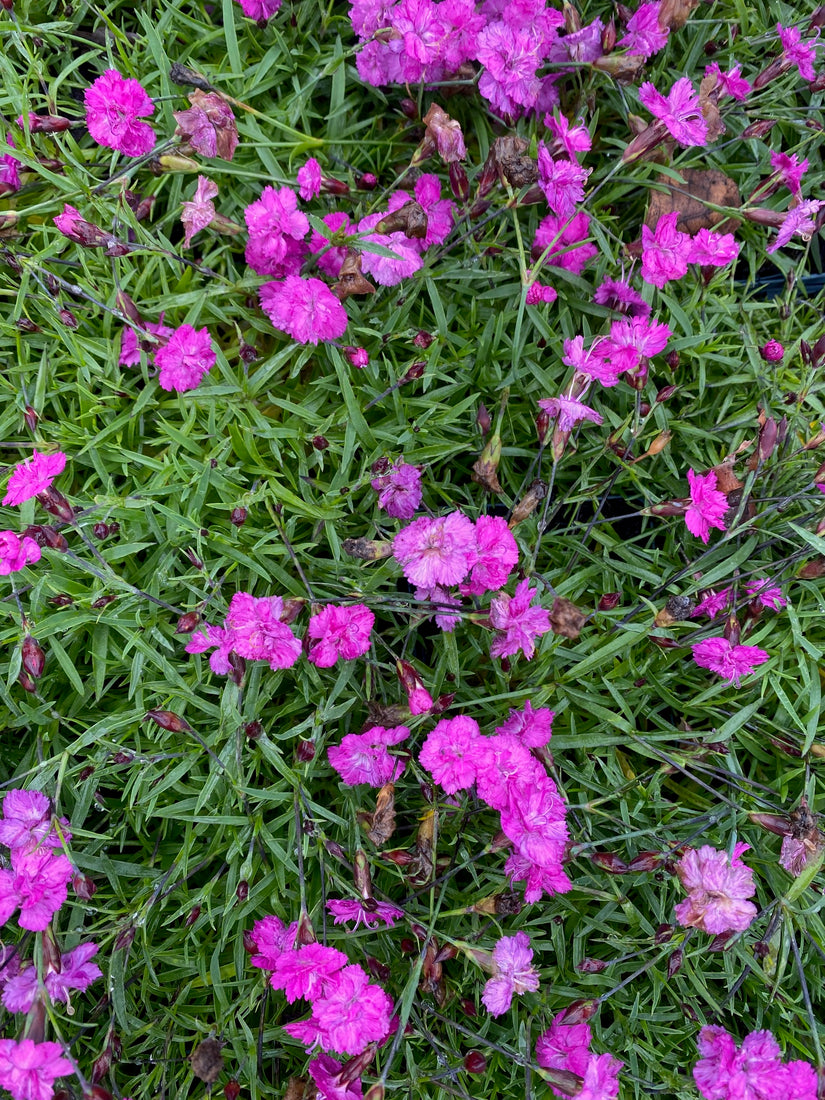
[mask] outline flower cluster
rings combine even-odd
[[[688,897],[676,906],[676,917],[683,926],[697,928],[714,935],[730,931],[745,931],[757,914],[756,906],[748,900],[756,891],[752,870],[741,862],[741,856],[751,846],[740,842],[735,845],[732,856],[706,845],[697,850],[689,847],[678,864],[677,873],[681,882],[688,892]]]
[[[19,908],[18,923],[20,927],[41,932],[48,927],[52,917],[66,901],[68,883],[74,873],[71,863],[62,850],[64,843],[71,839],[67,821],[61,819],[59,833],[53,820],[49,800],[38,792],[12,790],[6,794],[3,804],[3,817],[0,821],[0,843],[10,849],[10,869],[0,868],[0,925],[5,924]]]
[[[590,1050],[592,1038],[589,1022],[572,1020],[566,1009],[555,1016],[550,1026],[536,1041],[536,1060],[542,1068],[567,1071],[582,1078],[582,1088],[576,1095],[592,1100],[611,1100],[619,1094],[618,1074],[624,1064],[609,1054],[597,1055]],[[551,1085],[551,1090],[555,1096],[562,1097],[567,1095]]]
[[[817,1100],[817,1071],[808,1063],[800,1060],[783,1063],[779,1045],[770,1031],[755,1031],[746,1036],[739,1048],[733,1036],[719,1025],[702,1027],[697,1042],[701,1057],[694,1067],[693,1076],[701,1096],[707,1100],[736,1100],[752,1097],[756,1100],[772,1098],[787,1100]]]

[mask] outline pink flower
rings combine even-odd
[[[21,165],[19,160],[6,152],[0,156],[0,195],[19,190],[21,186],[19,172]],[[10,147],[15,148],[12,136],[8,134],[6,138],[7,143]]]
[[[455,204],[450,200],[441,198],[441,182],[436,175],[424,173],[414,183],[414,197],[424,210],[427,216],[427,230],[424,239],[418,243],[422,251],[441,244],[445,241],[454,225]],[[389,205],[392,209],[392,200]]]
[[[533,241],[531,252],[533,259],[537,259],[549,246],[550,250],[544,262],[552,266],[557,266],[577,274],[581,274],[588,262],[598,254],[597,246],[584,242],[589,233],[590,219],[586,213],[579,211],[570,218],[564,218],[550,213],[540,222]]]
[[[667,42],[669,31],[667,27],[662,28],[659,23],[660,2],[642,3],[626,24],[627,34],[616,43],[619,48],[625,47],[629,56],[640,56],[645,60],[663,49]]]
[[[636,367],[665,350],[668,340],[672,334],[667,324],[642,316],[612,321],[609,336],[599,344],[598,354],[609,359],[614,368],[621,371],[634,371]]]
[[[347,957],[342,951],[317,943],[310,943],[282,953],[277,959],[275,968],[269,981],[274,989],[283,989],[290,1004],[300,998],[312,1001],[325,995],[334,985],[340,971],[347,963]]]
[[[551,629],[548,612],[539,606],[530,606],[538,591],[529,587],[529,578],[518,583],[513,597],[503,593],[493,598],[490,607],[490,622],[498,633],[491,645],[491,656],[499,657],[510,656],[522,650],[527,660],[532,658],[535,652],[534,640]]]
[[[362,369],[369,365],[369,356],[365,348],[361,347],[347,346],[343,350],[347,358],[356,369]]]
[[[301,644],[287,625],[281,621],[284,613],[283,601],[279,596],[256,598],[246,592],[238,592],[232,597],[225,621],[226,626],[232,633],[232,648],[242,657],[253,660],[267,660],[272,670],[288,668],[295,664],[301,653]]]
[[[543,1068],[564,1070],[583,1077],[590,1060],[591,1029],[587,1022],[569,1024],[565,1022],[566,1011],[562,1010],[554,1018],[550,1026],[536,1041],[536,1062]],[[551,1085],[551,1090],[556,1097],[565,1095]]]
[[[207,327],[197,330],[188,324],[183,324],[174,330],[167,343],[155,352],[153,362],[159,370],[158,383],[163,390],[168,391],[186,392],[197,388],[216,362],[216,355]]]
[[[673,211],[660,217],[653,232],[646,224],[642,228],[642,258],[641,275],[645,281],[661,288],[670,280],[680,279],[686,274],[693,246],[690,236],[677,229],[678,211]]]
[[[697,617],[704,615],[712,619],[727,609],[730,602],[732,592],[732,588],[726,588],[717,592],[713,590],[709,590],[701,601],[697,604],[692,613],[691,617]]]
[[[331,746],[328,750],[328,760],[347,785],[366,783],[373,787],[378,788],[391,781],[395,783],[406,768],[406,760],[389,754],[388,747],[408,739],[410,730],[405,726],[389,727],[374,726],[360,734],[346,734],[338,746]]]
[[[2,505],[17,505],[42,493],[50,487],[53,481],[65,468],[67,457],[65,453],[59,451],[52,454],[42,454],[35,449],[30,459],[26,460],[15,467],[9,479],[6,494],[2,501]]]
[[[308,247],[311,253],[320,253],[330,242],[330,238],[334,235],[340,235],[344,237],[355,232],[355,228],[351,225],[348,215],[342,211],[335,211],[324,216],[321,220],[330,230],[329,236],[323,236],[313,228]],[[319,255],[317,263],[320,271],[331,278],[338,278],[342,265],[347,253],[346,245],[335,245]]]
[[[212,671],[217,675],[226,675],[231,669],[230,655],[233,651],[234,643],[234,636],[231,630],[226,629],[208,624],[203,624],[200,630],[194,632],[185,648],[185,652],[192,654],[200,654],[217,647],[214,653],[210,655],[209,663]]]
[[[751,84],[745,79],[741,77],[740,65],[736,64],[727,72],[722,71],[716,62],[706,67],[704,74],[706,78],[712,75],[716,77],[717,85],[720,90],[720,97],[729,96],[740,101],[746,99],[752,89]]]
[[[551,896],[568,892],[573,888],[573,884],[562,868],[561,857],[554,863],[549,865],[540,865],[516,852],[509,856],[505,864],[505,872],[514,883],[524,881],[525,885],[524,899],[526,904],[532,904],[540,900],[544,894]]]
[[[124,78],[117,70],[105,70],[84,93],[87,126],[92,137],[98,144],[117,150],[127,156],[136,157],[144,155],[151,151],[155,143],[155,134],[150,125],[137,120],[151,115],[155,111],[152,100],[137,80]]]
[[[698,475],[690,468],[687,475],[689,483],[691,503],[685,514],[685,520],[688,530],[706,544],[709,540],[710,527],[725,531],[724,517],[729,508],[726,495],[716,488],[717,478],[715,471],[711,469],[706,475]]]
[[[317,345],[319,341],[332,340],[342,336],[347,326],[347,314],[339,300],[322,280],[289,275],[283,281],[265,283],[259,290],[261,305],[275,328],[285,332],[298,343]]]
[[[721,1027],[716,1025],[702,1027],[697,1042],[701,1058],[694,1067],[693,1074],[696,1085],[705,1100],[816,1100],[817,1084],[815,1070],[808,1064],[800,1061],[782,1065],[779,1046],[769,1030],[751,1032],[738,1048],[733,1037]]]
[[[689,896],[675,907],[677,920],[684,926],[698,928],[713,935],[729,931],[745,931],[757,915],[756,905],[747,900],[756,893],[752,870],[741,862],[741,854],[750,846],[738,842],[731,858],[725,852],[706,845],[697,850],[688,848],[677,866],[678,876]]]
[[[337,973],[329,991],[313,1003],[312,1022],[316,1025],[321,1046],[325,1049],[352,1055],[360,1054],[372,1042],[381,1043],[391,1031],[393,1002],[379,986],[371,983],[365,971],[358,965],[348,965]]]
[[[560,867],[563,862],[568,835],[566,823],[566,807],[553,782],[539,766],[533,768],[533,774],[510,784],[510,805],[501,812],[501,826],[504,833],[513,843],[518,854],[532,863],[545,868]]]
[[[539,976],[532,964],[533,953],[528,935],[521,931],[510,937],[502,937],[495,946],[492,957],[494,969],[493,977],[486,983],[482,997],[483,1003],[492,1016],[502,1015],[510,1006],[514,995],[530,991],[535,992],[539,987]]]
[[[551,304],[556,300],[558,295],[554,288],[548,285],[541,284],[537,282],[533,282],[528,286],[525,298],[526,305]]]
[[[421,481],[422,473],[420,467],[402,462],[392,466],[387,473],[379,476],[371,481],[371,486],[378,494],[378,507],[384,510],[392,518],[411,519],[420,504],[422,496]]]
[[[701,146],[706,144],[708,135],[707,126],[702,114],[698,96],[688,78],[684,76],[675,82],[666,98],[657,91],[651,82],[644,82],[639,89],[639,100],[654,116],[662,121],[672,136],[683,146]]]
[[[539,186],[544,193],[551,211],[559,217],[565,220],[574,214],[576,207],[584,198],[584,186],[591,170],[583,168],[576,163],[567,159],[552,159],[544,143],[540,141],[538,149]]]
[[[787,601],[782,594],[780,587],[767,578],[758,578],[746,584],[746,590],[749,595],[757,600],[763,606],[775,611],[779,611],[787,606]]]
[[[556,140],[564,149],[570,159],[575,159],[579,153],[585,153],[591,149],[592,141],[590,134],[586,126],[580,124],[573,126],[564,115],[555,112],[545,115],[544,124],[553,134]]]
[[[345,1069],[340,1062],[328,1055],[321,1054],[309,1063],[308,1068],[316,1089],[316,1095],[315,1100],[361,1100],[362,1094],[362,1088],[360,1076],[351,1081],[345,1074]]]
[[[0,1085],[10,1093],[14,1100],[52,1100],[54,1081],[73,1072],[73,1065],[63,1054],[63,1046],[54,1042],[36,1043],[30,1039],[25,1038],[18,1041],[11,1039],[0,1039]]]
[[[118,361],[120,366],[134,366],[139,364],[141,351],[138,334],[133,327],[125,327],[121,333],[120,357]],[[148,333],[158,336],[165,343],[175,330],[162,324],[164,314],[160,313],[159,323],[146,322],[144,326]]]
[[[340,924],[355,920],[354,930],[362,923],[367,927],[373,927],[381,921],[392,929],[397,920],[404,916],[404,911],[388,903],[373,901],[367,902],[356,900],[333,899],[327,902],[327,907],[334,917],[334,924]]]
[[[606,277],[595,291],[593,301],[610,309],[626,313],[632,317],[647,317],[650,312],[650,305],[627,282]]]
[[[611,1100],[619,1095],[619,1087],[618,1074],[624,1064],[608,1053],[600,1055],[591,1055],[586,1068],[582,1088],[577,1095],[577,1100]]]
[[[795,154],[788,154],[780,152],[772,152],[770,160],[774,173],[778,175],[782,183],[797,197],[801,198],[801,180],[810,164],[807,158],[800,162]]]
[[[79,945],[71,951],[61,955],[59,971],[48,969],[44,981],[46,991],[53,1002],[69,1003],[70,990],[84,990],[102,975],[98,966],[90,961],[99,949],[97,944],[89,942]],[[2,1003],[11,1012],[29,1012],[37,996],[38,980],[36,967],[30,966],[8,981],[3,992]]]
[[[765,362],[781,362],[784,356],[785,349],[781,343],[775,339],[770,339],[759,349],[760,355]]]
[[[477,37],[475,56],[483,67],[478,86],[480,93],[500,115],[518,117],[524,108],[531,109],[537,105],[542,86],[537,71],[542,62],[541,51],[542,39],[529,24],[517,29],[501,21],[490,21]]]
[[[283,275],[282,267],[309,231],[309,222],[306,215],[297,209],[298,196],[289,187],[282,187],[277,191],[271,185],[263,188],[262,197],[245,208],[244,216],[249,232],[246,250],[246,261],[257,274]]]
[[[235,118],[231,108],[223,97],[213,92],[207,92],[197,89],[188,96],[192,106],[188,110],[172,112],[177,124],[175,135],[183,136],[192,148],[203,156],[231,161],[238,144],[238,133]]]
[[[194,235],[209,225],[216,216],[215,206],[211,200],[218,195],[218,188],[216,184],[205,177],[199,175],[195,192],[192,201],[183,202],[183,212],[181,216],[181,221],[185,228],[184,247],[188,248]]]
[[[258,953],[250,957],[251,965],[265,970],[274,971],[282,953],[292,950],[297,932],[297,921],[285,926],[279,918],[273,915],[268,915],[255,922],[252,930],[251,937]]]
[[[556,713],[546,708],[533,709],[532,704],[527,699],[522,710],[511,709],[508,719],[500,726],[496,728],[496,733],[509,735],[517,738],[524,745],[529,748],[543,747],[550,741],[552,734],[552,723]]]
[[[447,516],[433,519],[422,516],[397,533],[393,542],[393,554],[408,581],[420,588],[430,588],[436,585],[451,586],[461,582],[475,563],[477,556],[475,527],[471,521],[460,512],[453,512]]]
[[[419,753],[419,763],[432,774],[434,780],[449,794],[471,787],[475,781],[478,754],[481,746],[481,736],[478,723],[470,717],[459,715],[454,718],[440,720],[426,739]]]
[[[689,262],[702,265],[719,266],[726,266],[737,259],[740,247],[731,233],[725,234],[714,233],[706,228],[701,228],[693,238],[691,251],[689,257]]]
[[[816,56],[816,40],[803,42],[801,28],[794,26],[785,28],[777,22],[777,32],[782,46],[784,61],[789,66],[796,64],[801,78],[810,82],[816,79],[814,64]]]
[[[281,8],[282,0],[238,0],[246,17],[254,20],[259,24],[263,23],[276,13]]]
[[[816,228],[816,217],[821,207],[825,205],[825,200],[804,200],[786,213],[782,224],[773,243],[765,251],[770,254],[785,246],[793,237],[798,235],[805,241],[809,241]]]
[[[51,802],[41,792],[16,789],[7,792],[3,801],[3,816],[0,820],[0,843],[17,853],[31,853],[41,845],[51,848],[59,848],[72,839],[68,819],[60,818],[62,839],[53,828]]]
[[[332,667],[341,656],[344,660],[353,660],[365,654],[370,648],[370,636],[374,622],[374,615],[364,604],[342,606],[328,605],[309,619],[308,636],[318,640],[309,648],[308,659],[318,667]]]
[[[587,420],[599,425],[603,422],[603,416],[587,405],[572,398],[561,396],[549,399],[542,399],[538,401],[538,405],[553,418],[558,418],[558,428],[562,431],[571,431],[577,423]]]
[[[475,524],[475,530],[477,549],[477,558],[473,566],[467,583],[461,585],[462,595],[480,595],[487,591],[502,588],[518,560],[518,547],[505,519],[495,516],[480,516]]]
[[[495,735],[481,738],[476,754],[476,780],[478,797],[492,808],[501,812],[508,811],[514,798],[518,798],[526,785],[533,783],[542,784],[547,776],[542,766],[531,754],[527,745],[516,736],[508,733],[496,733]]]
[[[41,849],[31,853],[12,852],[11,869],[0,869],[0,925],[5,924],[16,909],[20,909],[18,923],[20,927],[35,931],[41,931],[47,928],[53,914],[59,910],[67,896],[67,883],[74,873],[71,864],[65,855]]]
[[[361,239],[365,243],[371,243],[390,250],[392,256],[379,255],[365,249],[361,254],[363,273],[370,275],[382,286],[394,286],[420,269],[423,264],[420,252],[416,248],[413,240],[400,231],[385,233],[369,232],[385,217],[384,212],[367,216],[358,223],[358,233],[363,235]]]
[[[16,533],[10,530],[0,530],[0,576],[8,575],[40,560],[42,555],[41,547],[29,536],[19,537]]]
[[[694,661],[700,667],[707,668],[738,687],[742,677],[748,674],[756,667],[769,659],[769,654],[759,647],[743,645],[732,645],[725,637],[715,637],[701,641],[691,647]]]
[[[302,200],[308,201],[320,194],[322,177],[320,165],[316,158],[310,157],[297,172],[296,181],[299,186],[299,195]]]

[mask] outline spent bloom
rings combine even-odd
[[[755,1031],[746,1036],[741,1045],[737,1046],[735,1038],[720,1026],[703,1026],[697,1040],[700,1058],[693,1070],[694,1079],[701,1096],[708,1100],[817,1100],[817,1076],[813,1067],[805,1061],[782,1063],[779,1045],[769,1030]]]
[[[177,124],[175,134],[184,137],[193,150],[207,157],[217,157],[231,162],[238,143],[237,125],[231,108],[224,98],[216,93],[196,89],[189,96],[191,106],[188,110],[172,112]]]
[[[475,719],[460,715],[450,719],[441,719],[429,734],[420,750],[419,763],[431,773],[435,781],[449,794],[471,787],[475,781],[478,756],[482,741],[479,727]]]
[[[364,604],[342,606],[328,605],[309,620],[308,636],[315,640],[309,649],[308,660],[319,667],[332,667],[340,657],[346,660],[352,660],[365,654],[370,646],[370,636],[374,622],[374,615]]]
[[[679,215],[677,210],[659,217],[654,231],[645,224],[642,228],[642,258],[641,273],[643,280],[656,286],[661,289],[668,281],[681,279],[686,273],[690,262],[693,245],[690,236],[678,230],[677,223]]]
[[[402,462],[393,465],[387,473],[379,476],[371,481],[371,486],[378,494],[378,506],[392,518],[411,519],[419,506],[422,498],[421,479],[422,474],[420,467]]]
[[[677,866],[678,876],[689,896],[675,907],[676,917],[682,926],[698,928],[713,935],[729,931],[745,931],[757,915],[756,906],[749,900],[756,892],[752,869],[741,862],[741,856],[750,846],[740,842],[735,845],[732,856],[709,845],[696,849],[688,848]]]
[[[185,392],[197,388],[216,362],[216,353],[207,327],[197,330],[188,324],[183,324],[174,330],[167,343],[154,353],[154,364],[159,368],[158,381],[161,388],[167,391]]]
[[[769,654],[758,646],[734,645],[725,637],[715,637],[701,641],[691,647],[694,662],[699,666],[711,670],[724,679],[738,687],[742,677],[749,674],[756,667],[769,659]]]
[[[708,134],[707,125],[702,115],[699,99],[689,78],[683,77],[676,81],[666,97],[657,91],[651,82],[646,82],[641,85],[639,91],[640,102],[658,119],[662,122],[673,137],[683,146],[701,146],[706,144]]]
[[[283,601],[279,596],[256,598],[246,592],[238,592],[232,597],[224,624],[232,633],[232,649],[246,659],[268,661],[272,670],[290,668],[298,659],[301,652],[301,643],[282,620],[285,613]]]
[[[775,611],[779,611],[787,605],[787,601],[782,594],[781,588],[768,578],[758,578],[746,584],[746,590],[749,595],[759,601],[763,606]]]
[[[355,920],[355,930],[362,923],[367,927],[372,927],[381,922],[392,928],[397,920],[404,916],[404,911],[391,904],[372,900],[367,902],[347,899],[333,899],[327,902],[327,907],[333,915],[333,924],[340,924]]]
[[[103,975],[97,964],[91,961],[99,949],[97,944],[89,942],[80,945],[61,956],[59,970],[49,969],[44,980],[46,991],[53,1002],[69,1003],[70,990],[82,991]],[[7,1010],[18,1013],[30,1011],[38,992],[38,979],[36,966],[29,966],[7,982],[3,991],[2,1002]]]
[[[2,501],[2,505],[18,505],[46,491],[51,485],[53,481],[65,468],[67,457],[65,453],[59,451],[52,454],[42,454],[35,449],[30,459],[26,460],[15,467],[9,479],[6,494]]]
[[[393,541],[393,554],[408,581],[420,588],[429,589],[436,585],[451,586],[462,582],[477,560],[477,549],[475,527],[467,517],[456,511],[447,516],[433,519],[421,517],[398,532]]]
[[[535,653],[535,639],[551,629],[549,614],[544,608],[531,606],[538,591],[529,587],[529,579],[525,578],[517,586],[513,597],[503,593],[491,599],[489,619],[497,634],[491,645],[490,655],[500,657],[513,655],[521,650],[529,661]]]
[[[539,976],[532,964],[533,953],[528,935],[520,930],[513,936],[500,938],[493,951],[492,958],[494,970],[493,976],[486,983],[482,997],[482,1001],[492,1016],[502,1015],[510,1006],[513,995],[537,991],[539,987]]]
[[[724,517],[728,509],[728,503],[725,494],[716,488],[717,476],[715,470],[710,470],[706,475],[698,475],[690,468],[687,475],[690,489],[690,503],[685,514],[685,520],[688,530],[706,544],[709,540],[709,533],[711,526],[720,530],[725,530]]]
[[[188,248],[194,235],[201,230],[207,227],[215,218],[216,212],[213,200],[218,194],[218,186],[206,177],[199,175],[195,192],[192,200],[183,202],[183,211],[181,215],[181,221],[185,229],[184,246]]]
[[[367,784],[378,789],[389,781],[396,782],[406,767],[405,759],[390,755],[389,748],[407,739],[410,731],[406,726],[388,727],[374,726],[360,734],[348,734],[343,737],[341,743],[328,749],[328,760],[347,785]]]
[[[0,576],[6,576],[40,560],[42,553],[40,546],[29,536],[19,536],[12,530],[0,530]]]
[[[73,1065],[63,1054],[63,1047],[57,1042],[45,1042],[37,1043],[30,1039],[24,1038],[18,1041],[11,1039],[0,1039],[0,1086],[8,1091],[15,1100],[51,1100],[54,1091],[53,1086],[56,1079],[73,1073]]]
[[[595,291],[593,301],[610,309],[627,314],[632,317],[647,317],[650,312],[650,306],[632,286],[624,280],[617,280],[606,277]]]
[[[105,70],[84,93],[87,126],[92,137],[99,144],[132,157],[142,156],[151,151],[155,143],[155,135],[150,125],[138,120],[154,113],[154,105],[151,98],[137,80],[123,77],[117,70]]]
[[[67,896],[67,883],[74,873],[71,864],[64,854],[54,854],[47,848],[28,853],[12,852],[10,869],[0,869],[0,925],[5,924],[16,909],[20,909],[18,923],[20,927],[34,931],[41,931],[47,928],[52,917],[61,907]]]
[[[342,336],[347,326],[347,315],[341,303],[325,283],[316,278],[302,278],[297,275],[289,275],[283,280],[266,283],[259,290],[261,305],[275,328],[285,332],[296,342],[316,345],[321,341],[336,339]]]

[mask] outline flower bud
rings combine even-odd
[[[241,527],[246,521],[248,513],[246,508],[240,506],[232,509],[230,516],[230,522],[237,527]]]
[[[187,928],[192,927],[197,920],[201,911],[201,907],[198,905],[194,905],[185,919],[184,926]]]
[[[476,421],[482,435],[486,436],[490,430],[492,425],[492,421],[489,412],[483,403],[478,406]]]
[[[298,762],[307,763],[314,759],[316,752],[316,747],[312,741],[304,740],[299,740],[295,749],[295,757]]]
[[[253,720],[245,725],[244,730],[245,735],[251,742],[259,739],[263,732],[263,728],[260,722],[256,720]]]
[[[91,602],[90,607],[94,609],[101,609],[107,606],[116,600],[116,596],[112,594],[106,594]]]
[[[50,485],[42,492],[37,494],[36,498],[44,509],[66,523],[74,523],[74,510],[64,495]]]
[[[225,1100],[237,1100],[240,1093],[240,1086],[238,1080],[232,1079],[226,1083],[223,1089]]]
[[[625,874],[629,869],[627,863],[613,853],[596,851],[590,853],[589,858],[599,867],[611,874]]]
[[[606,593],[599,599],[598,610],[604,612],[614,610],[619,603],[621,598],[620,593]]]
[[[677,392],[678,388],[677,386],[673,384],[662,387],[658,392],[655,399],[657,403],[663,403],[668,400]]]
[[[329,448],[330,444],[327,438],[322,435],[315,435],[311,441],[313,448],[319,451],[323,451]]]
[[[371,191],[377,187],[378,181],[377,176],[372,173],[363,173],[356,181],[359,189]]]
[[[782,344],[775,339],[771,339],[760,348],[760,356],[767,362],[781,362],[784,355],[784,349]]]
[[[487,1068],[487,1061],[484,1055],[478,1051],[470,1051],[465,1056],[463,1060],[464,1069],[469,1073],[476,1074],[480,1074],[485,1072]]]
[[[31,694],[35,694],[37,689],[35,680],[22,668],[21,668],[18,674],[18,682],[23,689]]]
[[[448,175],[451,191],[456,200],[463,205],[468,201],[470,194],[470,184],[465,170],[462,164],[458,162],[453,162],[448,165]]]
[[[561,1021],[566,1025],[571,1026],[589,1021],[595,1014],[598,1009],[599,1005],[598,1001],[590,1000],[578,1000],[571,1003],[564,1012]]]
[[[667,967],[667,975],[668,979],[673,978],[681,968],[683,963],[683,949],[678,947],[669,957]]]
[[[247,900],[249,892],[249,885],[247,880],[240,880],[236,889],[236,897],[239,902],[244,902]]]
[[[514,508],[508,522],[508,526],[511,531],[532,514],[540,502],[546,498],[548,490],[547,483],[539,479],[535,479],[528,488],[524,495]]]
[[[599,973],[610,964],[606,961],[593,958],[585,958],[576,965],[576,970],[582,973]]]
[[[420,349],[425,350],[431,346],[435,339],[433,335],[423,330],[419,330],[416,334],[412,341],[415,346]]]
[[[72,329],[78,328],[79,323],[72,311],[66,308],[61,308],[58,312],[58,317],[62,324]]]
[[[135,936],[135,926],[129,925],[119,932],[114,943],[114,950],[123,950],[129,948],[134,940]]]
[[[163,729],[172,732],[179,732],[192,730],[185,720],[178,715],[171,711],[154,709],[147,712],[144,717],[144,720],[150,719]]]
[[[243,949],[248,954],[253,954],[258,952],[258,948],[251,929],[244,929],[242,937]]]
[[[32,636],[27,634],[24,639],[21,650],[22,664],[23,669],[35,680],[41,676],[44,669],[45,661],[45,656],[44,652],[38,643]]]
[[[166,153],[151,160],[149,166],[153,175],[158,176],[167,173],[199,172],[201,167],[195,160],[179,153]]]
[[[180,616],[175,628],[175,634],[189,634],[198,626],[201,620],[200,614],[195,611],[190,611]]]

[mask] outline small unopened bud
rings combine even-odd
[[[93,880],[87,875],[81,873],[77,873],[71,878],[72,887],[76,896],[83,901],[87,901],[91,899],[97,891],[97,887]]]
[[[612,15],[610,19],[602,31],[601,40],[602,53],[607,54],[611,53],[615,47],[617,39],[615,19]]]
[[[614,853],[601,851],[595,851],[590,853],[590,858],[597,866],[611,874],[625,874],[628,870],[628,864]]]
[[[299,740],[295,749],[295,757],[299,762],[308,763],[314,759],[316,752],[316,747],[312,741],[304,740]]]
[[[151,160],[149,166],[152,174],[157,176],[168,173],[175,173],[198,172],[201,167],[195,160],[179,153],[166,153]]]
[[[116,938],[114,945],[114,950],[123,950],[129,948],[134,940],[135,936],[135,930],[134,926],[130,925],[120,931]]]
[[[599,1006],[599,1002],[592,1000],[578,1000],[571,1003],[564,1012],[561,1022],[569,1026],[586,1022],[593,1017],[597,1011]]]
[[[426,350],[431,346],[435,339],[435,337],[430,333],[423,330],[419,330],[413,339],[413,345],[422,350]]]
[[[762,425],[759,432],[757,447],[757,454],[759,461],[763,462],[767,460],[773,452],[776,443],[778,428],[776,420],[769,416]]]
[[[365,173],[358,177],[356,182],[359,189],[371,191],[377,187],[378,183],[378,179],[376,175],[372,173]]]
[[[154,709],[149,711],[144,715],[144,720],[151,720],[163,729],[172,732],[179,732],[192,730],[191,728],[183,718],[173,712],[165,710]]]
[[[484,404],[479,404],[476,417],[476,421],[482,435],[486,436],[490,430],[492,425],[492,421],[489,412]]]
[[[29,334],[34,334],[42,331],[40,327],[27,318],[19,318],[15,323],[17,328],[22,332]]]
[[[620,593],[606,593],[599,599],[598,609],[603,612],[612,611],[619,603],[621,598]]]
[[[232,509],[230,516],[230,522],[237,527],[241,527],[246,521],[248,513],[246,508],[239,506]]]
[[[412,98],[405,97],[399,102],[399,107],[403,115],[411,120],[416,120],[419,116],[418,106]]]
[[[410,367],[400,380],[400,384],[404,384],[411,381],[416,380],[422,377],[425,371],[427,366],[426,362],[419,361],[414,363]]]
[[[253,954],[259,951],[251,929],[244,929],[242,936],[243,949],[246,953]]]
[[[490,492],[499,494],[503,491],[497,476],[497,470],[501,459],[502,445],[501,437],[497,433],[490,437],[472,468],[472,480],[480,484]]]
[[[680,362],[680,357],[678,351],[672,351],[664,358],[671,371],[675,371],[678,367]]]
[[[91,602],[90,607],[94,609],[101,609],[107,606],[111,603],[115,601],[117,597],[113,594],[106,594]]]
[[[465,170],[462,164],[458,162],[453,162],[448,165],[448,176],[451,190],[453,195],[458,202],[462,204],[467,202],[470,195],[470,184]]]
[[[190,611],[180,616],[175,628],[175,634],[189,634],[198,626],[201,620],[200,614],[195,611]]]
[[[243,902],[247,900],[249,891],[249,883],[245,880],[240,880],[236,889],[236,896],[239,902]]]
[[[37,499],[44,509],[64,522],[69,523],[74,522],[74,510],[64,495],[50,485],[42,492],[37,494]]]
[[[326,437],[322,435],[317,435],[311,439],[312,445],[316,450],[321,451],[328,449],[330,445]]]
[[[45,655],[43,650],[38,643],[32,636],[27,634],[24,639],[21,650],[22,665],[26,672],[35,680],[41,676],[44,669],[45,661]]]
[[[487,1068],[487,1061],[484,1055],[478,1051],[470,1051],[465,1056],[463,1060],[464,1069],[469,1073],[476,1074],[481,1074],[485,1072]]]
[[[254,741],[260,738],[263,732],[263,728],[260,722],[255,719],[244,726],[244,731],[245,735],[250,741]]]
[[[683,963],[683,948],[678,948],[669,957],[667,965],[667,975],[668,979],[673,978],[681,968]]]
[[[74,329],[78,328],[79,322],[73,312],[66,308],[61,308],[58,312],[58,317],[62,324],[63,324],[67,327]]]
[[[359,347],[348,346],[343,349],[345,355],[352,365],[361,370],[369,364],[369,356],[365,348]]]
[[[379,1081],[368,1089],[363,1095],[363,1100],[385,1100],[385,1087],[383,1083]]]
[[[184,926],[187,928],[192,927],[197,920],[201,911],[201,907],[198,905],[194,905],[185,919]]]
[[[670,399],[678,390],[677,386],[672,384],[661,388],[658,392],[655,399],[657,403],[663,403]]]
[[[541,501],[545,499],[549,488],[546,483],[540,479],[535,479],[519,502],[515,506],[508,522],[508,527],[512,530],[531,515]]]
[[[26,425],[30,431],[34,432],[40,419],[38,414],[34,408],[30,406],[26,406],[24,417]]]
[[[18,682],[23,689],[29,693],[32,694],[36,693],[37,688],[35,680],[22,668],[21,668],[18,674]]]
[[[585,958],[575,966],[580,973],[598,973],[605,969],[609,964],[607,961],[593,958]]]
[[[760,356],[767,362],[781,362],[784,355],[784,346],[778,341],[772,338],[760,348]]]

